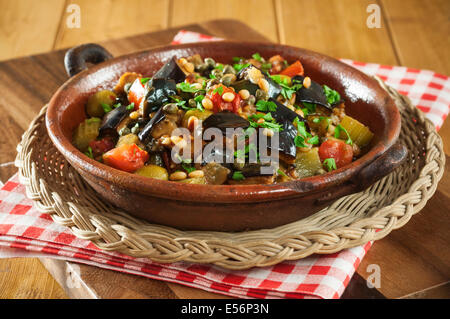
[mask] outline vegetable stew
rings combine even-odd
[[[121,76],[114,88],[97,92],[89,97],[85,107],[86,119],[73,132],[73,144],[88,156],[107,165],[123,171],[151,178],[191,184],[273,184],[326,173],[347,165],[362,155],[373,138],[373,134],[368,127],[345,113],[345,104],[339,93],[326,85],[318,84],[306,74],[300,60],[288,62],[280,55],[265,58],[256,53],[249,57],[235,57],[227,64],[197,55],[179,58],[174,57],[153,75],[145,75],[132,72],[127,72]],[[269,163],[263,159],[266,153],[277,160]],[[262,144],[262,137],[270,142],[267,146]],[[212,142],[220,140],[222,147]],[[193,151],[196,147],[201,149],[200,153]]]

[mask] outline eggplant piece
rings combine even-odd
[[[248,90],[251,95],[255,95],[256,94],[256,90],[259,89],[258,85],[257,85],[253,83],[248,80],[243,79],[238,81],[237,81],[231,85],[235,90],[235,92],[239,92],[239,91],[244,89]]]
[[[333,106],[329,104],[323,88],[321,85],[316,82],[311,80],[311,84],[309,88],[305,88],[303,85],[296,93],[296,102],[304,102],[316,104],[321,105],[328,109],[332,110]],[[297,75],[292,78],[293,81],[296,80],[302,83],[305,77]]]
[[[276,133],[279,139],[278,151],[289,157],[292,157],[292,161],[294,161],[296,156],[297,150],[294,140],[297,135],[297,128],[289,120],[285,119],[285,120],[279,122],[281,125],[281,131],[277,132]],[[271,149],[271,143],[272,142],[268,141],[268,148]]]
[[[122,106],[115,108],[111,111],[106,114],[103,119],[99,131],[99,136],[105,136],[107,135],[112,136],[118,136],[117,128],[122,121],[128,116],[131,111],[127,109],[127,106],[123,105]]]
[[[151,135],[152,129],[153,131],[154,126],[162,121],[166,118],[166,114],[164,113],[162,108],[160,108],[151,119],[145,126],[138,134],[138,136],[139,140],[145,144],[152,136]]]
[[[248,85],[251,88],[246,88],[250,93],[254,95],[259,87],[258,87],[257,83],[262,74],[269,85],[268,94],[269,98],[275,99],[280,95],[282,90],[280,85],[273,80],[267,75],[262,73],[261,70],[252,65],[247,67],[240,70],[237,74],[238,83],[245,80],[252,84],[252,86]],[[238,92],[236,88],[234,89]]]
[[[306,118],[304,118],[281,103],[274,99],[269,99],[269,101],[273,102],[277,105],[277,109],[276,110],[271,112],[272,117],[278,122],[282,122],[285,120],[289,120],[290,122],[294,122],[295,118],[298,118],[298,120],[305,123],[308,133],[309,131],[309,127]]]
[[[202,161],[202,165],[206,165],[206,164],[214,162],[215,159],[220,158],[220,163],[221,161],[222,166],[224,166],[231,169],[233,165],[234,161],[234,153],[227,153],[226,150],[225,145],[224,148],[225,149],[213,148],[210,153],[206,154],[203,154]]]
[[[160,79],[173,80],[177,83],[182,82],[185,80],[187,74],[186,74],[178,63],[176,57],[174,56],[160,69],[154,74],[153,79]]]
[[[272,79],[269,76],[265,75],[265,79],[268,81],[269,85],[268,95],[270,99],[275,99],[280,95],[282,90],[280,85],[277,83]]]
[[[228,112],[220,112],[211,115],[203,121],[203,128],[206,129],[212,127],[217,128],[225,132],[227,128],[246,128],[250,125],[249,121],[234,113]]]
[[[145,99],[145,102],[143,106],[143,111],[142,113],[143,117],[147,117],[149,113],[154,112],[161,108],[166,103],[170,102],[170,97],[177,94],[176,85],[175,80],[162,79],[160,78],[156,79],[156,78],[151,81],[151,85]]]

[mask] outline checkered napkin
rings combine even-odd
[[[97,266],[103,268],[181,284],[209,291],[242,298],[340,298],[363,257],[371,246],[371,243],[328,255],[315,255],[296,261],[288,261],[268,267],[237,271],[227,270],[216,266],[181,262],[169,264],[159,264],[143,258],[135,258],[118,253],[102,251],[90,242],[76,238],[68,228],[56,224],[48,215],[40,213],[33,206],[33,201],[25,196],[25,187],[19,183],[17,176],[13,176],[0,191],[0,257],[44,257],[57,258]],[[349,60],[342,60],[367,73],[378,75],[390,85],[409,97],[439,129],[448,113],[450,104],[450,81],[448,77],[429,71],[362,63]],[[218,39],[182,30],[174,39],[174,44],[181,43],[214,40]]]

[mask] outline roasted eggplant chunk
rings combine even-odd
[[[297,151],[297,148],[294,141],[297,134],[297,128],[288,120],[284,120],[280,122],[281,126],[281,130],[278,132],[279,136],[279,145],[278,150],[282,153],[286,155],[295,159]],[[268,147],[270,148],[272,144],[268,143]]]
[[[123,105],[114,109],[106,114],[103,118],[99,131],[99,136],[107,136],[105,135],[113,136],[117,136],[118,134],[116,129],[123,120],[128,116],[131,111],[127,109],[127,106]]]
[[[154,74],[153,79],[160,79],[173,80],[177,83],[182,82],[186,79],[186,74],[180,66],[177,61],[177,57],[172,57],[163,67]]]
[[[266,75],[265,74],[265,78],[269,84],[268,97],[272,99],[276,99],[278,97],[282,90],[279,84],[276,83],[276,82]]]
[[[334,107],[329,104],[323,88],[321,85],[316,82],[311,80],[311,84],[309,88],[302,86],[296,93],[296,102],[304,102],[316,104],[323,106],[330,110]],[[299,75],[298,75],[292,78],[296,80],[303,84],[304,77]]]
[[[250,125],[249,121],[245,119],[234,113],[228,112],[219,112],[221,113],[216,113],[206,118],[203,123],[203,127],[206,129],[212,127],[218,128],[223,131],[226,131],[226,128],[246,128]]]
[[[165,104],[169,103],[171,100],[171,96],[177,95],[176,84],[174,80],[170,80],[158,78],[157,80],[156,78],[151,81],[151,85],[147,94],[142,113],[143,117],[147,117],[151,112],[155,112]]]
[[[166,114],[164,113],[162,108],[160,108],[151,119],[139,133],[138,136],[139,140],[144,143],[148,142],[151,137],[151,133],[156,124],[157,124],[164,120],[166,116]]]
[[[233,83],[232,86],[235,90],[237,92],[238,92],[244,89],[249,91],[250,94],[255,95],[258,88],[259,88],[258,85],[257,85],[253,83],[248,80],[243,79]]]
[[[269,99],[269,101],[274,102],[277,106],[276,110],[271,112],[271,113],[273,117],[276,121],[281,123],[282,121],[287,120],[291,122],[294,122],[295,118],[297,118],[301,121],[306,123],[304,124],[307,124],[306,119],[274,99]]]

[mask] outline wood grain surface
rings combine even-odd
[[[107,41],[103,43],[114,55],[118,55],[169,42],[183,23],[197,23],[186,27],[191,30],[237,40],[253,39],[262,40],[261,32],[267,40],[304,47],[334,56],[364,61],[431,69],[441,74],[450,74],[449,55],[449,26],[450,2],[445,0],[418,1],[382,0],[375,1],[329,0],[218,1],[213,5],[206,1],[151,0],[111,1],[73,1],[80,5],[82,17],[80,29],[69,29],[66,23],[68,1],[14,1],[0,0],[0,60],[59,49],[85,42]],[[345,298],[450,298],[450,260],[448,231],[449,227],[448,208],[450,204],[450,175],[447,163],[446,171],[435,195],[423,210],[403,228],[376,242],[362,262],[345,293]],[[218,298],[223,296],[183,286],[61,261],[30,259],[0,259],[0,298]],[[16,171],[10,162],[14,160],[16,146],[22,133],[42,106],[66,78],[62,63],[64,50],[7,61],[0,63],[0,103],[2,125],[0,129],[0,164],[0,180],[4,181]],[[368,29],[365,23],[368,14],[365,9],[372,2],[381,7],[382,20],[380,29]],[[381,288],[368,290],[365,280],[371,275],[367,268],[375,263],[381,267]],[[448,162],[450,154],[450,122],[446,121],[440,132],[443,139]],[[233,20],[204,22],[213,18],[232,18],[245,22],[258,33]],[[80,280],[82,289],[71,289],[70,281]],[[169,27],[175,28],[151,34],[147,32],[162,30]],[[56,282],[44,267],[51,272]]]

